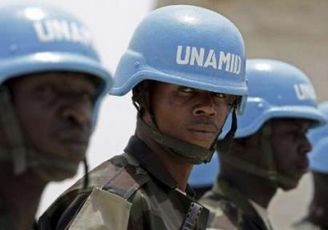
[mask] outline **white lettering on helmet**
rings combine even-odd
[[[217,63],[215,53],[216,52],[212,49],[210,49],[205,62],[204,65],[204,67],[206,67],[210,66],[215,69],[217,68]]]
[[[182,60],[182,54],[183,48],[182,46],[178,46],[177,48],[176,59],[176,63],[180,65],[185,65],[189,63],[190,57],[190,46],[187,46],[185,50],[184,60],[183,58]]]
[[[231,59],[231,53],[227,53],[226,55],[223,51],[220,51],[219,61],[218,68],[219,69],[221,70],[224,64],[225,66],[225,71],[231,72],[229,70]]]
[[[201,48],[188,46],[184,46],[178,45],[176,53],[176,63],[179,65],[189,65],[194,66],[196,65],[200,67],[217,69],[236,74],[240,74],[242,62],[239,55],[221,51],[217,54],[214,49],[205,50],[205,48]]]
[[[316,100],[316,96],[315,91],[312,85],[303,83],[304,84],[295,84],[294,87],[296,94],[296,95],[299,100],[305,100],[307,99]]]
[[[190,65],[194,65],[196,61],[196,65],[201,66],[203,66],[204,56],[205,50],[204,48],[200,48],[199,51],[196,47],[192,47],[191,49],[190,64]]]
[[[90,34],[86,28],[77,24],[77,23],[64,20],[58,20],[54,19],[52,20],[48,20],[38,21],[34,22],[34,28],[37,36],[40,42],[66,41],[76,43],[81,43],[87,45],[91,45],[92,43]]]

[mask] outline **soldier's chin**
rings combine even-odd
[[[289,191],[294,189],[298,186],[300,179],[292,178],[287,178],[286,176],[285,180],[279,182],[279,187],[284,191]]]
[[[77,172],[78,166],[77,164],[76,169],[65,170],[56,168],[50,168],[52,167],[46,168],[41,168],[35,169],[33,170],[38,177],[42,180],[46,182],[58,182],[74,177]]]

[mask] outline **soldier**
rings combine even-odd
[[[307,153],[311,150],[311,146],[305,135],[308,130],[325,122],[324,116],[317,108],[315,92],[310,81],[306,75],[295,67],[286,63],[274,60],[262,59],[247,60],[246,75],[249,82],[249,94],[247,99],[245,112],[239,118],[235,139],[230,152],[219,149],[220,169],[217,179],[211,191],[207,192],[200,200],[202,204],[209,208],[211,212],[209,219],[208,227],[215,229],[273,229],[267,214],[268,205],[279,188],[287,191],[295,188],[302,176],[308,169]],[[215,175],[207,175],[214,180]]]
[[[77,191],[75,185],[63,194],[47,211],[39,220],[40,229],[205,229],[208,211],[195,201],[187,184],[187,180],[193,164],[209,161],[216,147],[216,140],[230,111],[235,118],[236,111],[242,108],[241,103],[247,92],[247,88],[244,74],[245,58],[244,44],[240,32],[229,20],[218,14],[209,10],[192,6],[179,5],[166,7],[153,11],[140,23],[134,33],[128,49],[121,59],[115,77],[115,82],[110,94],[122,95],[132,90],[132,100],[138,111],[137,124],[135,134],[130,140],[122,155],[117,156],[104,163],[90,173],[92,187],[84,191]]]
[[[192,188],[195,194],[195,199],[198,200],[208,191],[212,188],[216,177],[220,171],[220,163],[218,157],[219,157],[217,152],[215,152],[210,162],[203,164],[195,165],[192,170],[188,179],[188,183]]]
[[[314,191],[312,201],[309,208],[309,212],[307,216],[299,223],[295,224],[295,229],[302,230],[321,230],[328,229],[328,200],[327,196],[328,188],[328,157],[327,153],[328,147],[328,125],[312,130],[309,134],[310,141],[313,146],[313,149],[309,155],[310,163],[310,167],[313,178]],[[319,108],[326,116],[328,119],[328,101],[319,105]]]
[[[46,185],[51,181],[60,181],[73,176],[76,172],[79,164],[85,157],[86,150],[97,114],[97,108],[101,98],[109,88],[112,82],[110,74],[101,66],[96,52],[92,46],[90,34],[84,25],[74,17],[58,8],[40,3],[21,2],[16,4],[8,4],[0,7],[0,33],[1,37],[0,52],[0,176],[1,183],[0,192],[0,229],[15,229],[24,230],[32,228],[35,213],[42,193]]]

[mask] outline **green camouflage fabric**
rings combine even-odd
[[[306,219],[303,220],[293,225],[291,229],[296,230],[325,230],[328,228],[321,227],[313,223]]]
[[[0,198],[0,230],[6,230],[10,229],[15,230],[14,225],[12,218],[12,215],[9,214],[8,211],[5,206],[3,201]]]
[[[6,203],[0,197],[0,230],[14,230],[18,229],[15,226],[15,219],[12,213],[9,212],[4,203]],[[37,229],[36,223],[34,223],[32,227],[31,225],[31,230],[36,229]]]
[[[266,224],[265,220],[263,220],[261,216],[247,198],[242,195],[238,190],[228,182],[221,179],[219,179],[210,191],[205,194],[199,201],[202,204],[207,208],[208,208],[210,212],[208,220],[208,229],[233,230],[272,230],[271,224]]]
[[[128,225],[126,229],[131,229],[135,230],[144,229],[154,229],[159,230],[170,229],[174,230],[181,229],[185,230],[192,229],[206,229],[206,225],[208,216],[208,210],[195,201],[192,197],[192,192],[188,190],[186,194],[177,189],[177,184],[173,178],[169,175],[159,160],[142,141],[135,136],[132,136],[124,154],[115,157],[97,167],[89,173],[90,185],[88,189],[80,189],[83,180],[82,179],[74,185],[56,200],[40,218],[38,224],[39,229],[45,230],[56,229],[70,229],[70,225],[79,214],[90,194],[96,188],[119,196],[127,200],[131,205],[130,212],[126,219],[128,219]],[[112,229],[110,225],[102,228],[94,228],[88,223],[89,227],[84,229]],[[103,216],[100,210],[93,210]],[[116,207],[113,213],[119,212]]]

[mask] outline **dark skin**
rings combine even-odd
[[[324,173],[318,172],[313,171],[312,174],[313,178],[314,190],[313,198],[310,206],[309,213],[307,218],[312,222],[320,226],[325,229],[328,228],[327,218],[328,212],[328,196],[327,198],[328,190],[328,174]]]
[[[151,92],[149,93],[151,107],[159,129],[162,133],[205,148],[209,148],[220,131],[229,112],[229,108],[234,99],[234,97],[223,94],[218,94],[176,85],[163,83],[153,83]],[[188,177],[192,168],[192,164],[188,162],[184,159],[179,157],[175,157],[167,153],[156,143],[144,133],[141,132],[137,126],[136,132],[137,136],[145,142],[161,160],[170,174],[176,179],[179,189],[185,191]],[[145,111],[143,118],[146,123],[150,124],[153,122],[151,117],[149,111]]]
[[[96,84],[90,80],[90,76],[84,74],[63,72],[57,73],[50,72],[26,76],[20,78],[14,79],[7,83],[12,95],[13,104],[25,139],[30,147],[32,146],[36,151],[45,155],[55,156],[76,165],[76,170],[80,161],[84,158],[92,129],[92,121],[93,99],[96,93]],[[1,161],[0,166],[1,170],[0,179],[7,186],[1,186],[0,193],[1,199],[6,201],[5,205],[15,218],[15,224],[17,224],[17,229],[30,229],[33,221],[42,192],[49,181],[35,173],[34,168],[29,168],[19,176],[14,174],[12,165]],[[77,172],[59,170],[55,167],[48,166],[38,170],[46,170],[51,179],[59,181],[73,176]],[[0,127],[0,142],[1,146],[8,149],[8,143],[4,132]]]
[[[228,164],[224,162],[224,155],[221,156],[221,167],[220,178],[228,178],[245,196],[254,201],[266,209],[278,188],[285,190],[290,190],[296,187],[301,178],[308,169],[308,160],[306,156],[311,150],[311,145],[306,136],[306,134],[312,123],[308,120],[300,119],[272,119],[269,124],[264,125],[271,125],[271,143],[275,165],[279,174],[288,180],[278,180],[276,186],[267,178],[245,172],[232,164]],[[261,148],[261,134],[258,132],[246,138],[236,139],[232,147],[231,154],[262,169],[268,168],[264,152]]]

